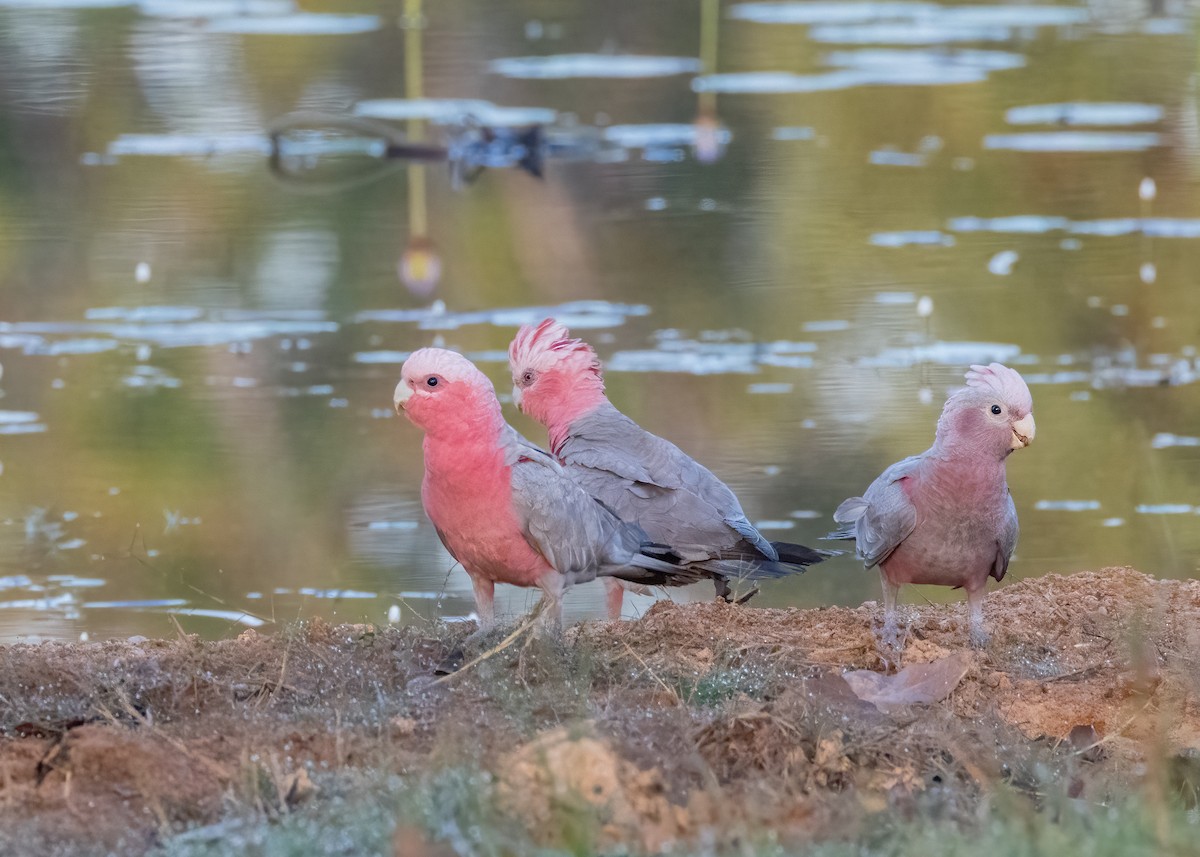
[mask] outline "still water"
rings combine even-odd
[[[943,396],[970,362],[1006,361],[1023,371],[1034,394],[1038,442],[1010,459],[1009,478],[1023,526],[1013,578],[1128,563],[1165,577],[1197,576],[1200,559],[1200,138],[1196,29],[1190,6],[1113,0],[1061,5],[942,5],[926,2],[489,2],[483,0],[305,3],[271,0],[0,0],[0,640],[231,632],[316,614],[349,622],[468,616],[471,590],[420,511],[420,434],[390,411],[399,364],[410,350],[436,342],[466,352],[507,392],[504,350],[517,325],[554,313],[594,344],[607,365],[611,400],[645,426],[674,440],[725,478],[770,537],[813,544],[842,498],[861,491],[886,464],[927,447]],[[846,556],[764,590],[757,605],[853,604],[877,596],[878,581]],[[569,618],[603,613],[598,584],[568,597]],[[501,609],[523,611],[534,597],[511,590]],[[542,443],[540,430],[508,406],[511,422]],[[422,150],[409,162],[387,156],[389,146]],[[956,597],[914,588],[911,599]]]

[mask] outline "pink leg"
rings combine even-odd
[[[967,589],[967,593],[969,620],[969,638],[972,646],[976,648],[986,648],[990,641],[990,636],[986,629],[983,616],[983,602],[986,591],[986,577],[982,584],[976,589]]]
[[[471,575],[478,617],[479,630],[485,630],[491,628],[494,624],[494,581],[479,575]]]
[[[885,661],[898,665],[903,649],[903,641],[899,633],[897,611],[897,602],[900,585],[891,583],[881,566],[880,571],[884,605],[884,621],[879,640]]]
[[[565,587],[563,575],[554,569],[544,574],[538,582],[538,586],[543,592],[543,599],[546,603],[542,618],[549,627],[557,631],[561,629],[562,623],[562,600]]]
[[[606,601],[608,618],[611,622],[620,620],[622,612],[624,589],[620,582],[613,578],[604,578],[604,584],[606,588]]]

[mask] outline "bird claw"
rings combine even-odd
[[[969,630],[969,640],[972,647],[978,649],[984,649],[989,646],[991,639],[991,635],[981,626],[972,625]]]
[[[892,621],[886,621],[876,634],[876,649],[885,667],[899,669],[901,665],[903,653],[908,635],[907,626],[902,633],[896,622]]]

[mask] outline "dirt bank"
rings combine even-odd
[[[179,832],[242,811],[278,817],[319,805],[338,774],[362,769],[393,774],[406,784],[452,768],[489,769],[488,793],[505,816],[553,844],[565,815],[594,824],[595,841],[654,851],[678,840],[732,842],[768,828],[785,841],[845,836],[881,810],[966,819],[997,792],[1028,794],[1035,804],[1055,788],[1072,798],[1099,801],[1143,785],[1193,801],[1200,758],[1200,581],[1160,581],[1128,569],[1022,581],[999,590],[986,601],[993,642],[986,652],[967,651],[963,605],[913,607],[904,665],[930,664],[909,683],[846,672],[880,669],[870,630],[878,609],[764,610],[720,604],[658,605],[638,622],[582,624],[556,642],[528,634],[464,670],[439,680],[437,671],[462,643],[467,629],[438,626],[381,629],[311,623],[271,637],[248,632],[235,639],[208,643],[197,638],[6,647],[0,658],[0,853],[144,853]],[[501,642],[501,634],[466,650],[468,661]]]

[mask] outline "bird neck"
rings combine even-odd
[[[537,412],[530,414],[547,428],[552,451],[557,451],[569,436],[572,425],[607,403],[603,381],[599,375],[592,372],[570,373],[553,372],[543,377],[539,383],[544,386],[536,408]]]
[[[453,403],[453,409],[437,415],[439,418],[422,421],[425,433],[424,446],[427,454],[444,450],[457,453],[469,450],[498,446],[506,425],[500,405],[494,394],[490,390],[485,394],[471,394]]]

